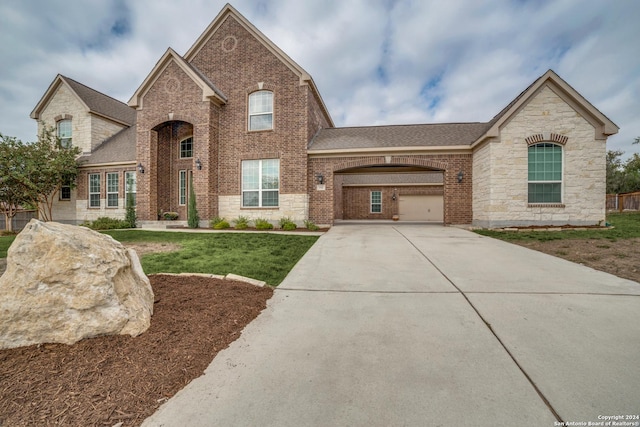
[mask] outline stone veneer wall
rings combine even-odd
[[[259,218],[266,219],[275,223],[280,219],[284,217],[289,217],[299,225],[303,225],[303,221],[308,219],[309,207],[309,198],[307,194],[279,194],[279,208],[262,208],[258,209],[246,208],[241,208],[241,196],[219,196],[219,216],[231,222],[239,216],[245,216],[252,220]]]
[[[99,145],[104,141],[110,137],[114,135],[126,127],[122,125],[113,122],[94,115],[90,115],[91,129],[91,150],[95,149]]]
[[[502,129],[499,142],[487,144],[474,153],[474,175],[479,174],[479,180],[474,183],[474,224],[483,227],[494,227],[535,225],[594,225],[605,220],[606,148],[604,140],[596,140],[594,127],[546,84]],[[528,205],[528,148],[525,138],[533,135],[554,133],[568,137],[563,149],[563,206]],[[490,169],[486,171],[486,161],[490,160]]]

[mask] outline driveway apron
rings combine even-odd
[[[561,422],[598,422],[603,416],[640,414],[637,386],[640,382],[640,284],[453,227],[393,224],[336,225],[309,250],[275,292],[266,309],[229,348],[219,353],[202,377],[196,379],[145,421],[144,426],[551,426]]]

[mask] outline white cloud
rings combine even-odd
[[[640,3],[634,0],[618,0],[614,2],[495,0],[479,2],[461,1],[327,0],[307,3],[296,0],[239,0],[233,6],[313,76],[338,126],[488,120],[550,67],[622,128],[619,134],[609,139],[608,148],[640,153],[640,146],[630,144],[640,133],[640,59],[636,44],[640,37]],[[36,126],[28,115],[58,72],[126,102],[169,46],[183,55],[225,4],[224,0],[192,0],[181,2],[162,0],[136,0],[46,1],[26,0],[0,4],[0,54],[4,64],[0,69],[0,132],[27,140],[34,139]]]

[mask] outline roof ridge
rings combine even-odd
[[[443,122],[441,123],[424,123],[402,124],[376,125],[347,126],[341,127],[337,127],[323,128],[323,130],[333,130],[356,129],[374,128],[393,127],[399,127],[422,126],[434,126],[457,125],[485,125],[489,122]]]

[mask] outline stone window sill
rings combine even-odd
[[[529,208],[565,208],[565,204],[561,203],[530,203],[526,206]]]

